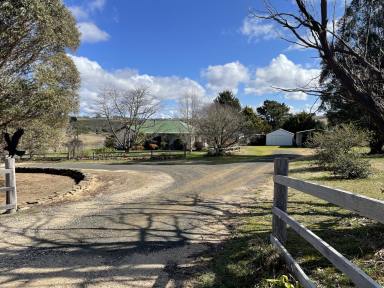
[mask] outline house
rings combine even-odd
[[[179,149],[180,147],[176,148],[176,146],[180,146],[180,143],[187,143],[187,149],[196,142],[193,130],[184,122],[178,119],[148,119],[140,128],[140,133],[144,134],[145,138],[152,141],[157,143],[160,146],[164,145],[171,149]],[[120,129],[117,134],[119,138],[123,139],[125,131]]]
[[[279,129],[267,134],[266,135],[266,145],[269,146],[292,146],[293,144],[294,137],[294,133],[288,131],[283,129]]]

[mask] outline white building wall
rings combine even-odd
[[[293,142],[294,134],[290,132],[283,129],[279,129],[277,130],[272,132],[266,135],[266,145],[269,146],[292,146],[293,144]]]

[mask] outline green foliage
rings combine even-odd
[[[204,143],[200,141],[196,141],[194,144],[194,147],[196,151],[202,151],[204,148]]]
[[[27,154],[33,156],[33,154],[39,154],[48,152],[51,150],[60,150],[61,146],[65,141],[65,130],[59,127],[53,126],[41,121],[37,120],[32,120],[26,127],[25,132],[21,140],[20,147],[26,150]]]
[[[220,92],[216,99],[215,98],[214,103],[220,104],[222,105],[226,105],[231,107],[238,111],[242,110],[241,109],[241,105],[239,99],[234,95],[232,91],[228,90],[223,90],[225,91]]]
[[[116,152],[117,151],[113,148],[109,147],[101,147],[103,148],[99,148],[93,149],[93,153],[94,152],[97,154],[108,153],[112,152]]]
[[[345,11],[345,15],[338,22],[340,25],[338,36],[341,40],[336,40],[337,47],[344,47],[342,43],[348,43],[351,47],[357,51],[364,46],[364,58],[369,62],[381,67],[384,60],[384,56],[382,47],[384,46],[384,8],[383,1],[379,0],[351,0]],[[384,137],[383,131],[378,124],[377,117],[382,117],[382,114],[377,112],[372,115],[367,107],[374,106],[371,102],[364,99],[365,106],[356,101],[356,97],[351,97],[348,87],[344,87],[339,79],[333,72],[331,68],[324,63],[322,69],[322,74],[321,81],[324,87],[321,99],[323,103],[322,107],[326,112],[327,117],[332,125],[352,122],[363,129],[368,129],[374,133],[374,137],[372,137],[370,142],[371,154],[376,154],[383,153]],[[376,76],[370,76],[367,69],[361,62],[351,59],[343,54],[337,54],[337,60],[345,66],[352,74],[359,75],[365,79],[360,81],[360,90],[368,90],[374,95],[381,95],[384,88],[383,81],[378,80]]]
[[[114,150],[115,146],[115,137],[112,135],[108,135],[105,140],[104,145],[107,148],[113,148]]]
[[[362,147],[369,141],[369,135],[366,131],[361,130],[350,124],[349,125],[343,124],[345,125],[336,126],[333,131],[328,132],[316,133],[313,136],[309,141],[309,145],[317,149],[315,153],[317,165],[324,169],[329,169],[336,175],[346,178],[364,178],[368,176],[370,172],[370,166],[368,162],[361,159],[361,154],[357,151],[357,147]]]
[[[299,285],[298,283],[294,284],[292,284],[289,280],[288,276],[284,275],[283,275],[276,279],[267,279],[266,281],[269,285],[269,287],[274,288],[294,288],[299,287]]]
[[[308,113],[303,111],[299,113],[291,115],[288,118],[284,123],[282,127],[284,129],[291,132],[295,133],[299,131],[307,130],[312,129],[319,129],[324,128],[324,126],[320,121],[315,119],[313,113]]]
[[[277,102],[278,101],[270,100],[265,100],[262,106],[257,108],[258,113],[273,129],[277,129],[282,127],[283,123],[285,122],[289,115],[289,108],[286,104]]]
[[[70,12],[60,0],[22,0],[18,1],[1,1],[0,6],[0,126],[27,126],[30,120],[38,119],[50,125],[58,123],[66,125],[68,113],[76,110],[78,106],[77,91],[80,81],[78,72],[71,58],[66,54],[68,49],[76,49],[79,44],[79,33],[76,27],[76,21]]]
[[[342,177],[347,179],[366,178],[371,174],[370,169],[370,164],[367,159],[363,159],[359,157],[357,153],[349,153],[347,154],[342,154],[337,157],[334,161],[332,167],[334,174],[339,175]]]
[[[269,133],[271,130],[271,126],[262,118],[256,114],[252,107],[247,106],[243,108],[242,113],[244,120],[243,128],[246,135],[262,134]]]

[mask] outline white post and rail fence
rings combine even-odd
[[[2,210],[6,210],[6,213],[12,213],[16,212],[17,208],[17,195],[16,184],[15,163],[15,159],[13,158],[6,158],[5,161],[5,165],[4,169],[0,169],[0,174],[5,175],[5,182],[4,187],[0,187],[0,192],[5,192],[6,194],[6,201],[5,205],[0,204],[0,209]]]
[[[289,187],[321,199],[338,206],[379,222],[384,224],[384,201],[374,199],[349,192],[312,183],[293,178],[288,176],[288,159],[283,158],[275,159],[274,168],[274,198],[272,211],[273,215],[272,226],[272,233],[270,237],[271,242],[279,251],[283,257],[292,273],[295,274],[302,286],[306,288],[312,288],[317,287],[312,280],[308,277],[300,266],[294,259],[287,250],[284,245],[287,240],[287,225],[308,242],[337,268],[351,279],[355,286],[361,288],[382,287],[358,267],[327,243],[310,230],[294,219],[287,213],[288,191]]]

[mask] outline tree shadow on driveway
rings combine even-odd
[[[244,211],[253,206],[249,203],[228,203],[218,200],[205,200],[194,194],[181,200],[160,199],[149,202],[111,203],[98,212],[93,205],[83,207],[84,215],[62,226],[57,225],[57,219],[65,209],[56,214],[53,210],[46,214],[37,213],[27,214],[20,213],[17,217],[22,220],[28,218],[28,224],[24,225],[14,221],[7,222],[8,216],[1,218],[0,273],[0,287],[45,287],[50,286],[61,287],[65,286],[82,287],[100,286],[109,287],[167,287],[171,284],[175,287],[181,287],[183,279],[175,271],[183,269],[183,274],[188,274],[188,268],[193,271],[191,264],[195,255],[199,254],[228,237],[228,226],[231,219],[245,216]]]

